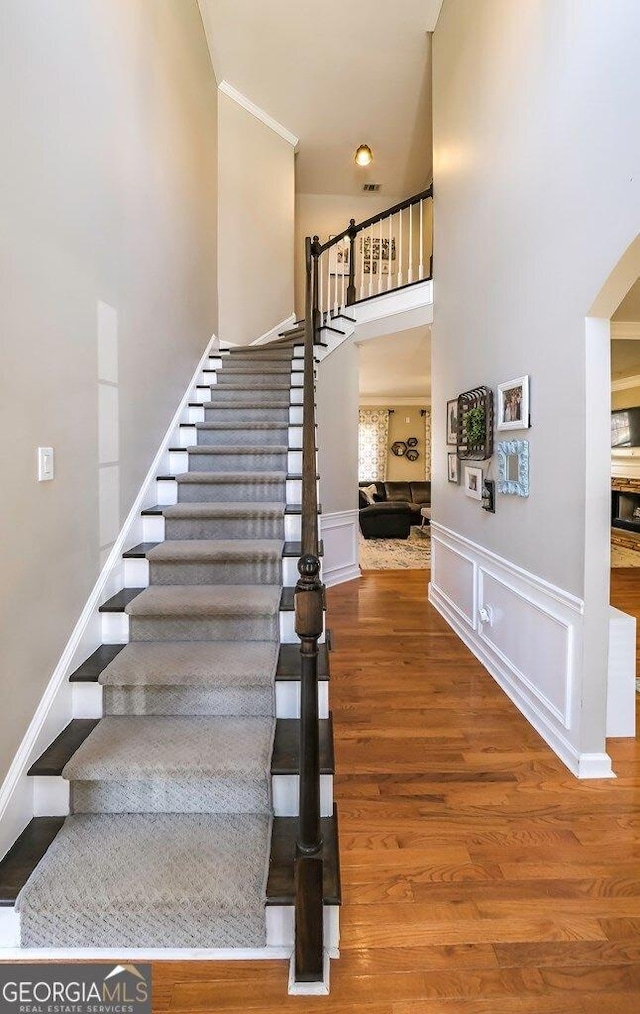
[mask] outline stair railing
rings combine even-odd
[[[353,218],[345,230],[321,244],[317,241],[313,267],[317,274],[316,294],[321,320],[325,323],[343,309],[357,302],[432,278],[433,222],[433,188],[431,187],[357,224]]]
[[[303,414],[301,553],[298,565],[299,577],[295,591],[295,629],[300,641],[301,667],[299,817],[294,870],[295,892],[295,981],[300,982],[323,980],[324,962],[323,927],[323,844],[321,831],[318,687],[318,642],[324,628],[324,588],[320,576],[315,417],[315,380],[314,347],[319,324],[318,291],[318,242],[307,237],[305,244],[305,269],[306,273]]]

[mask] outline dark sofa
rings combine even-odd
[[[431,481],[408,482],[404,481],[386,481],[384,482],[360,482],[358,487],[376,485],[376,504],[369,505],[363,493],[359,492],[359,515],[361,531],[365,538],[407,538],[412,524],[420,524],[422,520],[420,508],[431,504]]]

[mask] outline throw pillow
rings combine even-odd
[[[366,487],[361,487],[361,492],[365,497],[369,505],[373,505],[376,502],[373,496],[377,494],[377,488],[374,483]]]

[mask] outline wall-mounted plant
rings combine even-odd
[[[492,390],[484,385],[463,393],[458,397],[457,414],[457,453],[459,458],[478,460],[485,460],[491,457],[493,450],[494,411]]]

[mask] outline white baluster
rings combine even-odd
[[[388,245],[388,266],[387,287],[387,291],[392,288],[392,226],[393,216],[389,216]]]
[[[346,249],[344,240],[341,241],[342,255],[343,253],[341,268],[341,298],[340,302],[341,310],[344,310],[345,302],[345,259],[344,255]]]
[[[356,242],[360,244],[360,283],[359,298],[364,298],[365,290],[364,263],[364,241],[363,234],[360,233],[356,241]]]
[[[409,251],[408,274],[408,283],[413,282],[413,249],[412,245],[413,241],[413,230],[412,215],[413,207],[411,204],[408,209],[409,213]]]
[[[334,278],[334,317],[338,312],[339,286],[339,281],[338,248],[338,244],[336,243],[333,248],[335,269]]]
[[[369,253],[368,264],[369,262],[369,280],[368,293],[370,297],[373,293],[373,266],[374,262],[373,253],[373,236],[372,227],[370,227],[368,231]]]
[[[380,293],[382,288],[382,219],[380,219],[378,225],[378,247],[377,270],[378,274],[377,287],[377,292]]]
[[[424,202],[420,201],[420,227],[419,231],[420,237],[419,241],[420,243],[419,278],[421,281],[424,277],[424,253],[423,230],[423,208]]]
[[[398,265],[397,286],[400,287],[403,283],[403,210],[401,209],[399,213],[399,234],[398,257]]]

